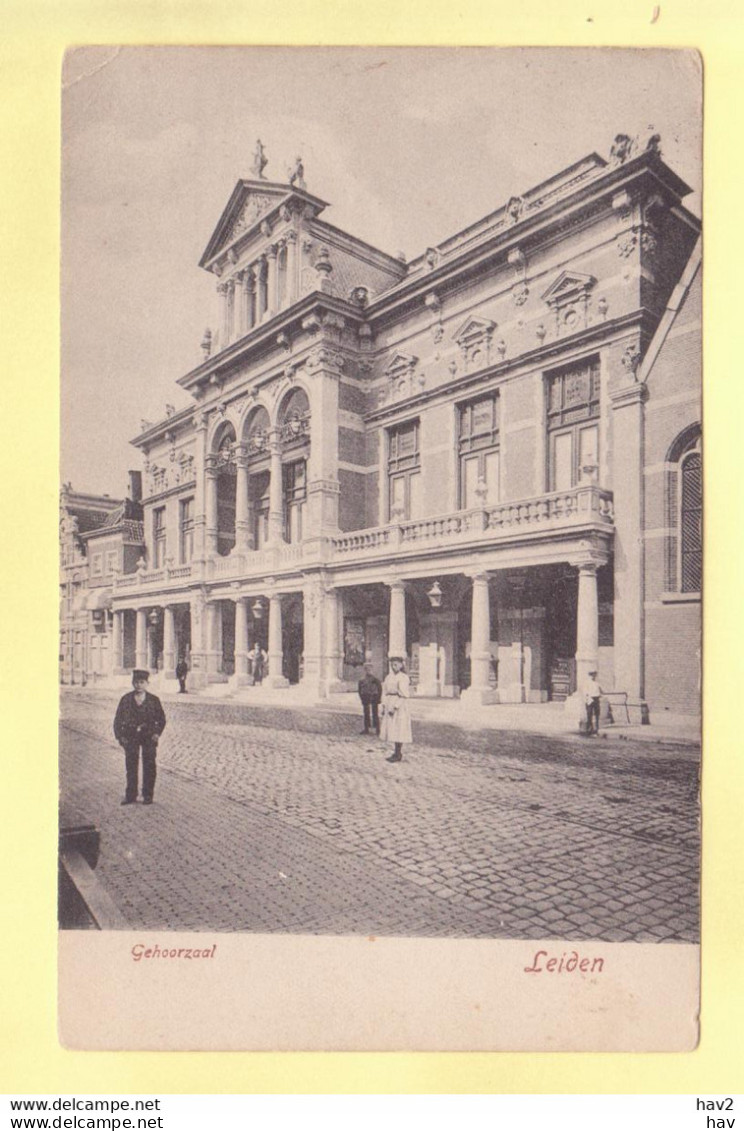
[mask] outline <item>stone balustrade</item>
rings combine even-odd
[[[198,580],[217,582],[258,579],[300,567],[370,560],[380,558],[394,561],[397,554],[409,554],[419,547],[427,550],[455,545],[485,545],[514,539],[521,533],[557,533],[588,524],[612,526],[613,520],[612,493],[593,485],[588,485],[523,500],[513,501],[414,520],[404,520],[373,528],[360,529],[322,540],[267,546],[259,550],[233,551],[225,556],[211,556],[202,569],[191,564],[150,571],[142,570],[118,579],[114,587],[114,593]]]

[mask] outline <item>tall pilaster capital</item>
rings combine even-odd
[[[271,260],[275,260],[277,256],[279,248],[277,243],[272,243],[267,249],[266,254],[267,258]]]
[[[296,244],[298,241],[298,234],[296,230],[290,229],[286,234],[285,239],[288,244]]]
[[[216,291],[218,295],[223,296],[227,294],[228,290],[228,281],[219,281],[216,286]]]

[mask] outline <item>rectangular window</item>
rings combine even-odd
[[[600,382],[599,359],[593,358],[547,375],[547,425],[550,439],[549,448],[549,489],[553,491],[569,490],[581,483],[597,482],[599,467],[599,428],[597,423],[600,413]]]
[[[160,507],[153,510],[153,568],[158,569],[163,568],[165,564],[166,544],[165,511],[165,507]]]
[[[103,557],[102,553],[96,553],[92,555],[91,572],[93,576],[101,576],[103,572]]]
[[[180,500],[179,543],[179,560],[181,564],[187,564],[192,560],[194,547],[194,498]]]
[[[388,433],[388,484],[389,518],[410,519],[420,517],[421,511],[419,424],[417,420],[391,428]]]
[[[458,443],[460,467],[460,506],[464,509],[498,503],[500,488],[500,438],[499,403],[498,394],[494,392],[458,407]]]
[[[303,514],[306,497],[306,460],[299,460],[283,465],[284,522],[284,532],[285,540],[291,543],[297,543],[301,541],[303,536]]]
[[[109,550],[106,554],[106,573],[113,573],[116,569],[118,565],[118,550]]]

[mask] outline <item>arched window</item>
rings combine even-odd
[[[665,589],[671,593],[698,594],[702,589],[702,473],[701,434],[699,424],[695,424],[680,434],[670,448],[667,459],[666,487],[667,541]]]
[[[306,393],[298,387],[290,393],[283,405],[279,417],[279,428],[282,447],[282,457],[284,517],[284,538],[291,543],[300,542],[304,536],[303,529],[303,519],[307,494],[307,462],[309,454],[310,428],[310,406]]]
[[[245,434],[248,458],[248,500],[251,544],[254,549],[262,548],[268,539],[270,466],[270,449],[269,445],[270,423],[269,415],[265,408],[258,406],[248,420]]]
[[[236,536],[236,495],[235,430],[229,422],[223,425],[214,439],[215,465],[217,476],[217,551],[220,556],[227,556],[235,546]]]

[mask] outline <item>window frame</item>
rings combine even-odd
[[[467,462],[477,460],[476,484],[482,480],[489,486],[486,471],[488,456],[498,455],[498,473],[495,488],[495,498],[487,498],[487,505],[495,505],[500,501],[502,476],[500,424],[501,409],[499,391],[492,390],[457,405],[457,448],[458,470],[458,497],[459,509],[473,509],[476,504],[467,505],[467,479],[465,469]],[[491,404],[491,420],[489,428],[477,432],[475,424],[475,409],[487,403]]]
[[[194,548],[194,497],[190,496],[179,500],[179,564],[184,565],[188,564],[193,560]]]
[[[152,531],[153,529],[153,569],[164,569],[167,545],[166,520],[166,510],[165,506],[153,508]]]
[[[545,391],[547,444],[546,491],[551,492],[574,489],[582,484],[581,433],[590,430],[596,432],[596,467],[599,474],[601,445],[601,368],[599,355],[593,355],[545,373]],[[555,453],[557,441],[564,436],[571,436],[570,475],[570,485],[560,487],[556,485],[557,462]],[[567,396],[567,387],[571,379],[587,380],[586,394],[581,398]],[[559,399],[554,396],[554,389],[560,384]]]
[[[402,482],[403,486],[403,521],[408,521],[421,516],[412,514],[412,492],[411,481],[421,474],[421,433],[420,418],[416,417],[391,426],[386,430],[387,438],[386,468],[387,472],[387,514],[389,522],[393,520],[395,483]],[[412,452],[401,455],[399,451],[401,437],[409,428],[413,434]],[[418,490],[420,481],[415,484]],[[420,504],[420,495],[416,502]]]

